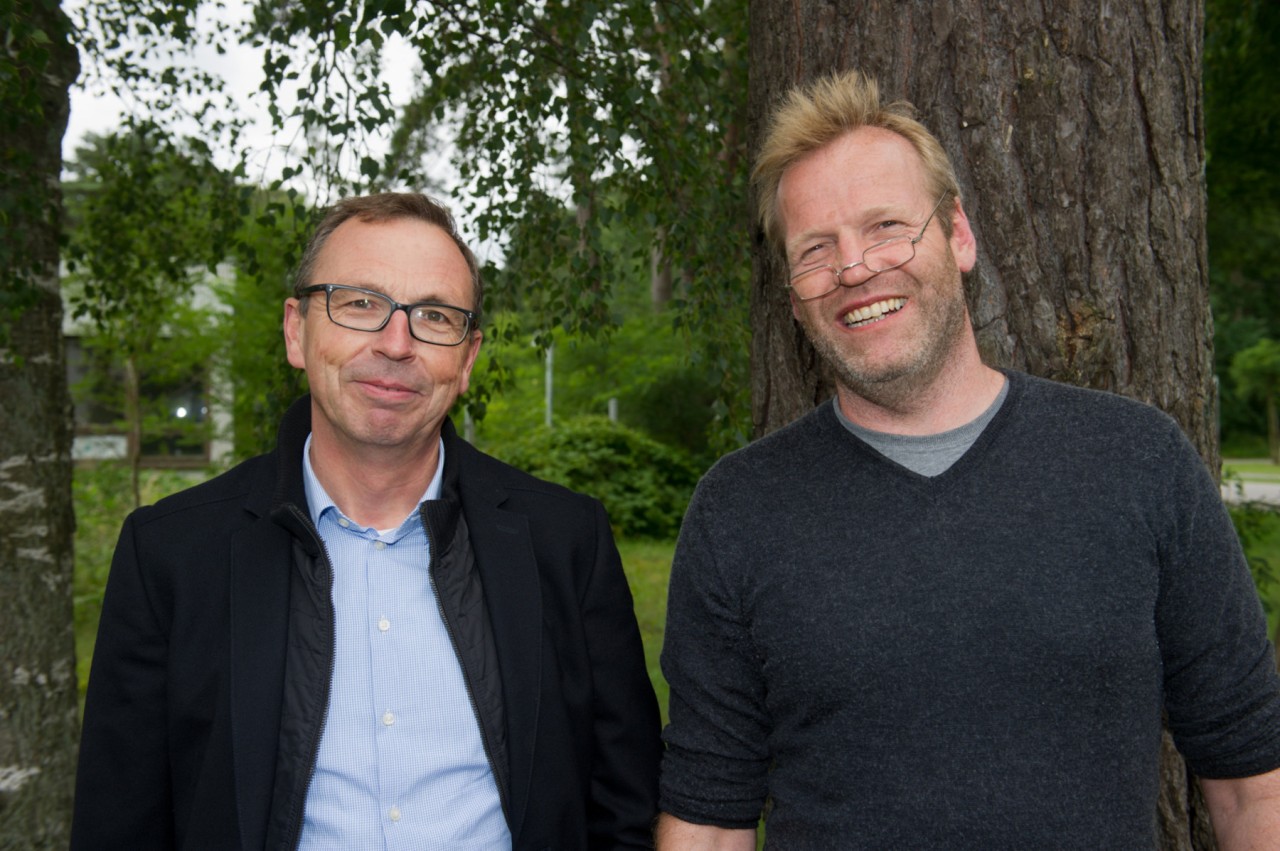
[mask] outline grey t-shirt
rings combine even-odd
[[[936,434],[919,436],[894,434],[867,429],[850,421],[841,409],[837,398],[833,398],[832,403],[838,419],[844,427],[884,456],[914,472],[927,477],[936,476],[944,472],[970,448],[998,412],[1008,394],[1007,379],[993,403],[975,419],[957,428]]]

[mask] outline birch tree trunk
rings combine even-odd
[[[0,10],[7,50],[0,57],[0,126],[0,319],[0,486],[0,849],[64,849],[68,841],[78,730],[72,601],[71,409],[66,385],[58,275],[61,145],[69,110],[68,88],[78,72],[78,55],[68,40],[69,24],[53,0],[20,0]]]
[[[1219,469],[1207,272],[1201,78],[1203,11],[1200,0],[1135,0],[1129,3],[1079,3],[1054,0],[1033,4],[959,0],[750,0],[750,143],[753,154],[770,104],[793,85],[836,70],[859,68],[878,80],[887,99],[909,99],[952,157],[979,246],[978,266],[965,281],[980,346],[988,362],[1071,383],[1110,390],[1151,402],[1175,416],[1216,475]],[[779,269],[757,228],[753,233],[752,369],[753,419],[757,436],[776,429],[832,395],[832,382],[793,320]],[[1213,840],[1196,786],[1166,740],[1160,817],[1164,849],[1211,849]]]

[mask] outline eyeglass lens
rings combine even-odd
[[[926,230],[944,201],[949,196],[945,193],[937,200],[916,237],[896,236],[873,245],[864,250],[861,261],[841,268],[831,265],[820,266],[793,276],[787,285],[802,300],[809,300],[823,296],[838,289],[842,283],[842,274],[863,264],[872,275],[902,266],[914,258],[917,244],[924,236]]]
[[[915,242],[909,237],[903,236],[894,238],[867,248],[863,253],[861,262],[841,268],[829,265],[817,268],[792,279],[790,286],[800,298],[806,299],[819,297],[835,290],[840,286],[842,275],[851,272],[859,265],[865,265],[868,272],[875,274],[902,266],[915,257]]]
[[[335,323],[354,330],[378,331],[387,323],[396,305],[383,295],[362,290],[333,287],[328,294],[328,310],[330,317]],[[464,339],[469,327],[469,319],[462,311],[448,306],[427,304],[405,306],[412,335],[423,342],[455,344]]]

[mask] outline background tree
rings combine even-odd
[[[56,3],[45,0],[0,0],[0,169],[0,400],[0,433],[5,437],[0,463],[0,659],[5,660],[0,676],[0,846],[9,850],[66,847],[78,729],[71,596],[72,568],[71,437],[58,288],[58,241],[61,212],[59,184],[60,148],[69,110],[68,88],[78,74],[78,57],[68,38],[69,24]]]
[[[1215,355],[1220,383],[1223,454],[1255,454],[1249,437],[1266,433],[1261,407],[1238,394],[1229,372],[1236,354],[1265,338],[1280,339],[1280,174],[1274,166],[1280,159],[1280,4],[1258,0],[1207,0],[1204,76],[1209,214],[1207,225],[1212,300],[1215,324]]]
[[[613,325],[610,305],[619,282],[637,261],[651,269],[656,303],[671,305],[673,319],[689,332],[689,350],[721,388],[720,420],[733,430],[732,404],[746,385],[739,353],[745,346],[747,261],[740,234],[745,196],[742,130],[745,80],[745,17],[740,3],[716,0],[694,6],[675,0],[615,0],[601,5],[562,1],[533,4],[510,0],[363,6],[326,2],[291,4],[270,0],[257,6],[255,31],[268,53],[265,85],[283,117],[291,100],[300,105],[294,113],[307,129],[307,159],[321,161],[330,176],[360,171],[362,188],[423,185],[439,160],[428,155],[443,126],[452,134],[461,186],[460,204],[486,241],[502,246],[503,265],[521,272],[494,283],[487,308],[497,316],[521,301],[523,328],[544,343],[555,329],[590,335]],[[421,88],[404,110],[397,110],[376,74],[391,33],[407,41],[422,66]],[[397,128],[388,155],[378,159],[358,141],[393,122]],[[651,238],[609,246],[605,233],[628,227]],[[327,138],[346,144],[316,144]]]
[[[145,387],[177,386],[196,377],[202,384],[219,340],[209,333],[216,309],[211,277],[217,275],[219,262],[228,257],[241,211],[241,192],[229,176],[212,164],[208,147],[197,139],[174,139],[152,122],[143,122],[108,137],[92,138],[67,168],[78,180],[67,204],[70,215],[67,291],[73,315],[85,327],[87,348],[100,356],[89,394],[120,414],[127,439],[127,456],[135,505],[139,502],[139,470],[145,440],[163,437],[180,426],[166,410],[168,393],[157,397],[144,391]]]
[[[218,315],[216,324],[208,333],[223,343],[217,358],[222,368],[220,386],[224,405],[230,399],[232,418],[233,458],[241,460],[275,447],[278,425],[287,407],[306,389],[305,375],[288,364],[281,327],[283,300],[292,293],[292,274],[309,227],[310,215],[305,203],[284,193],[254,192],[235,238],[230,258],[231,280],[217,287],[222,303],[230,308]]]
[[[887,97],[911,100],[953,158],[979,247],[979,264],[967,281],[970,307],[986,361],[1071,383],[1111,390],[1154,403],[1176,417],[1215,474],[1218,468],[1205,237],[1204,155],[1200,85],[1203,14],[1198,0],[1145,0],[1107,8],[1069,3],[989,4],[919,0],[890,4],[751,1],[750,122],[753,146],[768,107],[785,88],[833,70],[858,67],[879,80]],[[831,395],[832,383],[792,319],[779,263],[755,229],[752,328],[753,417],[757,434],[777,428]],[[1189,794],[1186,770],[1170,749],[1163,771],[1161,826],[1165,848],[1211,847],[1212,839],[1199,799]]]
[[[1269,456],[1273,464],[1280,464],[1280,416],[1277,411],[1277,404],[1280,400],[1280,342],[1267,338],[1246,349],[1239,351],[1232,360],[1230,372],[1236,392],[1242,399],[1259,401],[1263,404],[1266,418]]]
[[[615,320],[609,308],[618,281],[638,259],[649,267],[653,303],[670,307],[671,324],[686,338],[674,345],[720,388],[714,411],[722,448],[744,439],[747,252],[738,234],[744,207],[745,18],[741,2],[718,0],[692,5],[679,0],[615,0],[602,4],[468,0],[414,4],[346,4],[325,0],[261,0],[246,33],[215,28],[211,39],[248,38],[265,49],[263,92],[278,130],[297,130],[282,151],[288,165],[273,190],[306,188],[306,207],[323,207],[337,194],[401,187],[435,188],[447,150],[458,177],[449,198],[506,267],[520,267],[521,277],[493,281],[486,309],[520,324],[485,329],[490,341],[532,332],[544,344],[557,329],[585,336],[609,330]],[[103,84],[172,116],[175,92],[199,93],[211,84],[189,67],[168,66],[160,76],[146,58],[167,53],[173,43],[198,38],[197,3],[86,4],[78,9],[83,47],[94,57]],[[407,44],[421,67],[409,104],[396,104],[383,78],[392,43]],[[490,369],[475,378],[466,402],[480,414],[492,379],[508,377],[500,362],[489,359]],[[204,123],[234,149],[240,128],[233,120]],[[224,96],[216,89],[190,111],[205,117],[228,114],[215,106]],[[648,237],[607,246],[605,233],[624,226]],[[542,295],[520,312],[506,310],[512,300],[532,291]],[[389,149],[378,137],[393,127]]]

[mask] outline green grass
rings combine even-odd
[[[1268,619],[1271,635],[1277,638],[1277,629],[1280,625],[1280,512],[1275,507],[1246,503],[1231,505],[1231,513],[1246,553]],[[1263,458],[1225,458],[1223,462],[1223,480],[1225,484],[1248,482],[1280,483],[1280,467]]]
[[[635,602],[636,613],[643,641],[648,672],[658,698],[664,726],[667,720],[668,687],[658,667],[665,623],[667,578],[669,574],[674,546],[674,542],[632,541],[619,541],[619,550]]]
[[[1276,635],[1276,629],[1280,622],[1280,513],[1271,513],[1262,521],[1260,533],[1251,543],[1247,550],[1264,605],[1268,612],[1272,635]]]
[[[1280,482],[1280,466],[1275,465],[1266,459],[1223,459],[1223,479],[1235,477],[1251,481],[1269,481]]]

